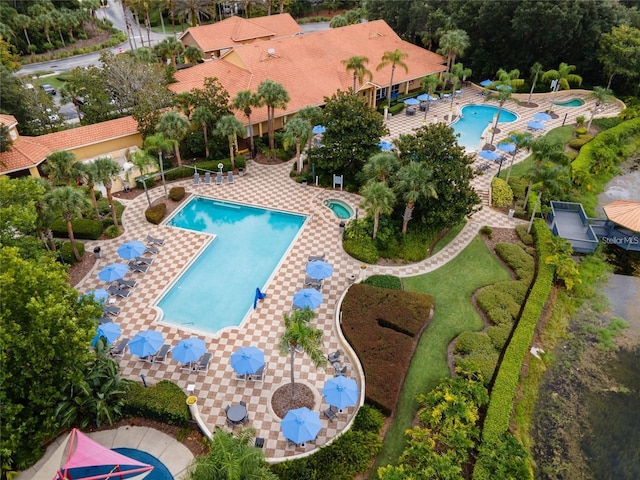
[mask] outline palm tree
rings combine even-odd
[[[274,128],[275,110],[277,108],[284,110],[290,100],[290,97],[288,93],[280,83],[268,79],[261,82],[258,87],[257,93],[260,100],[260,105],[267,105],[268,125],[268,130],[270,150],[273,152],[275,148]]]
[[[529,149],[533,136],[530,132],[524,132],[514,131],[509,134],[509,137],[515,146],[515,150],[513,152],[508,172],[507,170],[506,183],[508,184],[514,160],[517,154],[521,148]]]
[[[180,41],[173,37],[168,37],[154,47],[154,49],[161,58],[170,59],[173,67],[176,68],[176,60],[179,55],[183,53],[184,47]]]
[[[54,209],[59,210],[61,215],[67,226],[68,234],[76,261],[80,263],[81,259],[75,240],[71,221],[73,218],[81,216],[83,211],[90,206],[89,202],[83,192],[75,187],[67,186],[55,188],[48,196],[47,203]]]
[[[283,355],[290,354],[290,359],[291,373],[292,395],[294,395],[295,386],[294,369],[294,362],[296,350],[302,350],[305,354],[309,356],[313,364],[318,368],[326,365],[327,360],[323,353],[322,346],[322,330],[311,325],[310,321],[315,318],[315,314],[309,307],[302,310],[294,310],[290,315],[285,313],[283,319],[285,327],[285,331],[280,339],[279,346],[280,351]]]
[[[570,90],[570,83],[574,83],[581,86],[582,81],[582,77],[572,73],[576,69],[575,65],[569,65],[563,62],[561,62],[557,70],[547,70],[542,76],[542,81],[557,80],[557,84],[555,88],[555,92],[553,96],[552,103],[555,99],[559,89]]]
[[[111,190],[113,183],[113,177],[119,174],[122,170],[119,164],[110,158],[106,157],[99,157],[94,162],[95,174],[94,178],[97,184],[101,184],[105,187],[113,221],[117,229],[119,226],[116,213]]]
[[[45,165],[43,167],[44,173],[48,176],[50,181],[54,184],[62,183],[71,184],[71,180],[77,178],[76,157],[72,152],[62,151],[57,151],[47,156]]]
[[[568,166],[559,165],[548,162],[542,164],[537,167],[530,170],[528,176],[533,184],[539,184],[538,189],[538,196],[532,213],[527,232],[530,232],[538,208],[541,204],[544,195],[561,195],[562,192],[567,190],[571,185]]]
[[[432,171],[422,163],[418,162],[412,162],[404,166],[398,171],[395,186],[395,190],[401,193],[406,205],[403,217],[402,233],[406,235],[408,223],[412,217],[412,213],[416,203],[422,199],[437,198],[437,193],[432,182]]]
[[[567,157],[564,151],[564,145],[559,139],[551,139],[545,136],[530,140],[528,149],[529,148],[533,154],[534,165],[531,170],[537,170],[542,164],[546,163],[559,164],[563,165],[567,163]],[[524,202],[524,207],[526,210],[528,204],[529,194],[534,182],[530,176],[530,180]]]
[[[439,86],[443,83],[441,81],[436,75],[432,74],[421,79],[421,88],[431,96],[433,95],[438,86]]]
[[[244,126],[234,115],[230,114],[221,117],[216,124],[216,133],[220,136],[225,137],[228,141],[232,169],[235,169],[234,151],[237,145],[237,136],[244,133]]]
[[[531,99],[538,79],[540,75],[543,71],[543,66],[539,62],[535,62],[531,67],[530,72],[532,79],[532,85],[529,96],[527,102],[528,104],[531,103]]]
[[[353,71],[353,91],[356,92],[356,81],[357,79],[361,86],[364,80],[365,76],[370,80],[372,80],[373,76],[371,71],[366,68],[366,64],[368,64],[369,60],[366,56],[353,56],[348,59],[342,61],[347,71]]]
[[[158,153],[164,152],[169,153],[173,152],[178,141],[167,137],[161,133],[157,133],[147,137],[144,141],[143,145],[146,150],[151,152]]]
[[[151,170],[151,167],[157,166],[157,159],[149,153],[151,152],[144,149],[134,151],[130,156],[130,160],[140,173],[141,177],[145,175],[147,171]]]
[[[72,103],[74,106],[79,119],[82,119],[80,108],[79,98],[85,90],[85,86],[81,86],[74,82],[65,82],[59,90],[62,100],[68,103]]]
[[[186,62],[189,63],[195,64],[203,60],[204,56],[204,52],[199,48],[192,45],[188,45],[185,49],[183,53]]]
[[[387,215],[392,213],[396,198],[392,189],[385,182],[369,181],[364,187],[361,192],[364,199],[359,207],[367,209],[367,214],[373,214],[374,218],[373,234],[371,238],[376,239],[379,223],[379,217],[381,213]]]
[[[91,201],[95,211],[96,215],[96,220],[101,218],[98,207],[94,188],[96,184],[96,174],[97,174],[94,163],[92,162],[90,163],[79,163],[77,166],[78,173],[80,177],[87,185],[91,197]]]
[[[250,143],[250,149],[253,155],[255,147],[254,148],[253,128],[251,122],[252,107],[256,107],[260,105],[260,98],[258,94],[255,94],[249,90],[242,90],[237,92],[236,96],[232,99],[232,107],[243,112],[247,118],[248,124],[248,132]]]
[[[388,108],[392,107],[391,106],[391,95],[393,83],[393,79],[396,66],[400,66],[408,73],[409,69],[404,61],[409,55],[403,52],[398,49],[392,51],[388,51],[383,54],[380,64],[376,68],[377,72],[391,64],[391,71],[389,87],[388,94]]]
[[[441,36],[439,42],[440,47],[436,52],[447,57],[447,72],[451,71],[457,56],[462,56],[465,50],[469,47],[470,43],[468,34],[464,30],[458,29],[448,31]]]
[[[30,39],[28,35],[27,30],[31,22],[31,17],[23,14],[19,14],[14,17],[13,21],[14,25],[22,29],[25,37],[29,46],[31,46]]]
[[[207,107],[201,106],[197,106],[193,111],[191,115],[191,123],[193,127],[197,128],[201,128],[203,132],[205,148],[205,153],[207,160],[210,154],[208,138],[208,123],[212,121],[213,117],[210,111]]]
[[[367,162],[363,166],[362,173],[367,182],[374,180],[381,182],[386,182],[389,177],[398,169],[399,161],[397,155],[389,152],[380,152],[371,156]]]
[[[447,72],[442,75],[445,84],[451,84],[450,110],[452,113],[454,97],[454,92],[460,88],[462,81],[472,74],[472,70],[469,68],[465,68],[462,63],[455,63],[452,67],[450,72]]]
[[[315,106],[307,106],[300,109],[295,116],[307,121],[312,127],[321,123],[322,119],[322,111],[319,107]],[[310,136],[308,139],[307,149],[311,149],[313,136]]]
[[[182,166],[182,162],[180,152],[179,143],[187,134],[189,130],[189,122],[185,117],[174,111],[169,111],[164,113],[160,116],[159,121],[155,128],[156,132],[163,134],[166,137],[177,142],[174,145],[174,150],[178,164],[178,166]]]
[[[492,144],[496,133],[500,115],[504,105],[507,100],[511,99],[514,89],[524,84],[524,80],[519,78],[520,73],[518,69],[514,69],[508,72],[500,68],[496,74],[497,80],[493,81],[487,88],[495,87],[498,91],[497,95],[499,106],[491,137],[490,144]]]
[[[312,136],[312,125],[306,120],[298,116],[286,123],[284,131],[284,147],[287,148],[294,143],[296,147],[296,159],[298,167],[298,174],[302,171],[301,145],[307,142]]]
[[[197,457],[190,475],[191,480],[237,480],[244,479],[267,480],[277,480],[277,476],[270,471],[261,450],[251,444],[255,436],[255,431],[251,429],[243,429],[234,434],[217,428],[213,437],[208,454]]]
[[[595,105],[591,110],[591,114],[587,126],[587,131],[589,131],[597,109],[600,105],[607,104],[612,97],[613,99],[613,92],[609,89],[598,86],[595,86],[590,96],[596,100]]]

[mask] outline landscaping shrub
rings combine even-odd
[[[381,409],[384,414],[390,415],[395,407],[399,393],[415,348],[423,330],[429,322],[433,299],[430,295],[405,292],[359,284],[351,286],[342,304],[342,327],[345,336],[354,349],[364,367],[367,385],[366,392],[367,402]]]
[[[74,265],[76,262],[75,256],[72,249],[71,242],[68,241],[63,243],[59,250],[59,252],[63,260],[67,264]],[[85,245],[81,242],[76,242],[76,246],[78,250],[81,259],[84,255],[85,251]]]
[[[576,135],[579,137],[584,135],[587,134],[587,129],[583,127],[580,127],[575,130]]]
[[[531,233],[527,232],[528,228],[527,225],[524,225],[520,224],[515,227],[516,232],[520,240],[526,245],[533,245],[534,243],[533,235]]]
[[[185,188],[183,187],[172,187],[169,192],[169,198],[174,201],[178,201],[182,200],[185,196]]]
[[[179,386],[167,380],[162,380],[156,384],[146,388],[140,384],[136,383],[132,384],[125,397],[125,405],[122,412],[127,416],[136,416],[159,421],[170,425],[187,426],[190,421],[190,415],[188,407],[186,403],[186,395]]]
[[[361,282],[366,285],[382,288],[385,288],[395,290],[403,290],[401,278],[390,275],[374,275]]]
[[[586,134],[579,137],[580,138],[573,139],[568,143],[569,147],[573,148],[579,151],[582,147],[584,145],[593,139],[595,137],[592,135],[588,135]]]
[[[487,236],[490,240],[492,237],[492,228],[486,225],[482,227],[481,226],[480,232],[481,234]]]
[[[110,225],[105,231],[105,235],[109,238],[115,238],[119,236],[122,233],[120,228],[115,226],[116,225]]]
[[[145,210],[145,216],[148,222],[158,225],[160,224],[165,215],[167,211],[167,207],[164,202],[150,207]]]
[[[495,207],[505,207],[510,206],[513,202],[513,192],[511,188],[504,180],[500,178],[494,177],[492,181],[492,202]]]
[[[102,224],[99,220],[77,219],[71,221],[74,237],[77,239],[86,239],[95,240],[99,238],[103,230]],[[67,238],[68,236],[67,226],[65,221],[61,219],[56,219],[50,226],[54,236],[58,237]]]
[[[520,279],[531,279],[534,273],[534,263],[533,258],[522,249],[519,245],[510,243],[501,242],[496,245],[495,250],[502,260],[513,269],[516,275]]]

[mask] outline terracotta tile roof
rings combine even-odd
[[[640,232],[640,202],[623,200],[616,200],[603,207],[603,209],[610,221],[636,232]]]
[[[49,154],[59,150],[65,150],[93,144],[138,133],[138,124],[131,116],[92,125],[85,126],[35,137],[20,136],[14,143],[10,151],[0,153],[0,173],[8,173],[26,169],[41,164]],[[0,122],[5,117],[11,117],[6,115],[1,115]]]
[[[5,114],[0,114],[0,124],[2,124],[6,126],[6,127],[10,127],[15,125],[18,123],[15,117],[11,115]]]
[[[189,28],[180,38],[181,40],[189,36],[197,43],[204,52],[227,49],[245,43],[257,40],[263,40],[302,33],[302,29],[289,14],[281,14],[247,19],[234,16],[213,24]]]
[[[429,74],[444,71],[444,57],[402,40],[384,21],[379,20],[366,23],[235,47],[220,58],[177,72],[175,76],[177,82],[168,87],[176,93],[202,87],[206,77],[217,77],[233,99],[238,90],[248,89],[255,91],[262,80],[269,79],[281,83],[292,98],[287,107],[287,112],[294,112],[308,105],[323,105],[325,96],[329,97],[339,90],[345,91],[353,85],[353,74],[345,70],[342,61],[356,55],[362,55],[369,58],[368,68],[373,74],[372,84],[384,86],[388,84],[391,73],[391,66],[375,71],[384,52],[398,49],[407,54],[408,74],[402,67],[397,67],[394,74],[394,83],[417,79]],[[266,120],[266,108],[257,108],[252,115],[252,122]],[[238,115],[243,120],[247,119],[242,115]]]

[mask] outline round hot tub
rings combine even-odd
[[[324,202],[324,205],[330,209],[333,213],[336,218],[344,220],[349,219],[354,216],[354,211],[351,206],[344,202],[340,200],[336,199],[329,199]]]

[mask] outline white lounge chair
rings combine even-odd
[[[123,338],[117,346],[114,345],[110,350],[110,355],[114,357],[122,357],[124,356],[124,352],[129,342],[129,338]]]
[[[114,296],[118,296],[124,298],[128,297],[130,293],[128,290],[120,289],[113,286],[108,286],[107,290],[110,294]]]
[[[164,239],[156,238],[152,237],[151,235],[147,235],[147,243],[151,245],[155,245],[160,246],[164,245],[165,241]]]
[[[195,173],[193,179],[193,185],[195,186],[199,185],[200,181],[200,175],[197,173]]]
[[[223,176],[221,172],[217,172],[216,177],[216,183],[217,185],[221,185],[223,182]]]
[[[264,380],[265,373],[267,369],[268,365],[268,363],[264,362],[266,363],[255,372],[255,373],[251,374],[251,380],[263,382]]]
[[[211,353],[207,352],[201,356],[196,365],[196,370],[199,372],[207,372],[212,357]]]
[[[206,173],[205,171],[204,184],[206,185],[210,185],[211,183],[211,173],[207,171]]]
[[[234,183],[233,171],[229,171],[227,177],[227,183],[230,184]]]
[[[159,351],[155,354],[152,357],[152,362],[157,363],[166,363],[166,359],[171,348],[171,345],[167,344],[163,344]]]

